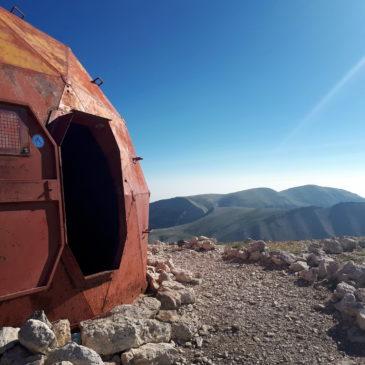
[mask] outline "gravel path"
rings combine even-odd
[[[191,311],[190,315],[197,315],[202,323],[213,327],[208,335],[203,336],[204,340],[202,348],[184,347],[184,354],[188,363],[207,364],[335,364],[340,365],[365,364],[365,357],[350,355],[337,332],[337,323],[332,314],[326,314],[318,310],[317,306],[324,304],[331,293],[324,287],[315,288],[299,286],[296,282],[296,277],[283,271],[268,271],[257,265],[240,265],[222,261],[220,253],[199,253],[189,250],[175,250],[168,248],[164,255],[170,255],[176,266],[201,274],[204,283],[195,287],[197,299],[194,309],[184,308],[183,312]]]

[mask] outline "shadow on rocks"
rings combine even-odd
[[[365,357],[365,348],[363,343],[355,343],[348,340],[347,330],[340,321],[327,331],[327,335],[333,339],[337,345],[338,351],[343,351],[346,355],[356,357]]]

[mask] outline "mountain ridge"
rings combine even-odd
[[[197,234],[213,236],[223,241],[239,240],[249,237],[260,239],[296,239],[321,238],[332,235],[336,231],[336,226],[341,226],[341,220],[348,223],[342,230],[348,234],[365,234],[355,214],[360,216],[365,227],[365,199],[358,195],[341,189],[311,185],[301,186],[283,190],[279,192],[269,188],[259,188],[249,189],[227,194],[206,194],[160,200],[150,204],[150,226],[153,230],[151,235],[151,239],[175,240]],[[346,204],[346,209],[340,210],[335,219],[328,219],[331,208],[342,203]],[[362,207],[355,206],[347,203],[359,203]]]

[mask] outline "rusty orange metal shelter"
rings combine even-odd
[[[100,79],[92,80],[70,49],[27,23],[12,13],[0,8],[0,325],[18,325],[37,309],[44,309],[51,320],[67,317],[73,323],[105,313],[117,304],[130,302],[146,288],[146,264],[149,192],[139,163],[124,121],[99,88]]]

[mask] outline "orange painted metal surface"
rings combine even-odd
[[[69,48],[0,7],[0,310],[0,325],[20,325],[35,309],[44,309],[51,320],[67,318],[74,324],[82,320],[102,315],[118,304],[130,302],[146,289],[146,264],[149,193],[141,168],[124,121],[83,67]]]

